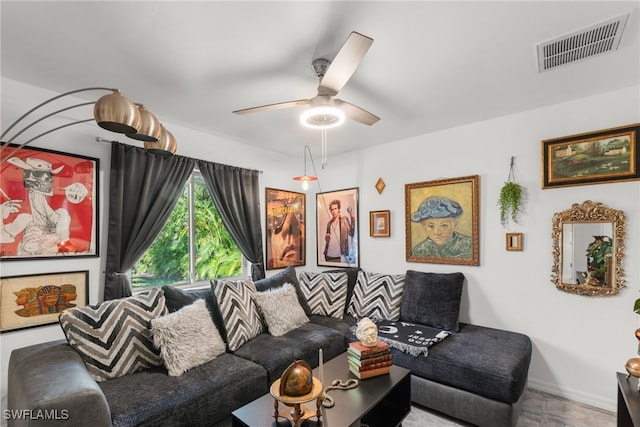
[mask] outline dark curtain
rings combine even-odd
[[[139,259],[153,242],[173,210],[194,167],[195,163],[194,159],[178,156],[162,157],[153,155],[140,148],[113,141],[112,145],[111,160],[108,237],[104,301],[132,295],[131,285],[126,274]]]
[[[225,226],[244,256],[252,263],[251,275],[253,280],[258,280],[265,277],[260,215],[258,171],[245,169],[203,161],[198,161],[198,166]]]

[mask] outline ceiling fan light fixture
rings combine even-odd
[[[342,124],[345,120],[345,113],[340,109],[330,106],[317,106],[309,109],[301,114],[300,118],[301,124],[309,128],[322,129],[326,129],[336,127]]]

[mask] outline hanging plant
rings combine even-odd
[[[514,169],[514,159],[512,156],[509,175],[507,180],[501,190],[498,202],[500,213],[500,221],[504,227],[507,223],[509,218],[517,223],[518,216],[521,210],[521,206],[523,195],[523,187],[519,184],[516,181]]]

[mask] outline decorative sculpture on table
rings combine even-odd
[[[274,413],[273,415],[276,420],[281,417],[293,421],[293,427],[299,427],[303,421],[309,418],[316,417],[320,422],[321,414],[321,405],[323,393],[323,387],[321,381],[313,376],[312,368],[306,361],[296,360],[283,372],[281,377],[272,384],[270,392],[274,399]],[[316,410],[314,411],[304,406],[303,403],[309,402],[316,399]],[[279,411],[279,402],[282,402],[285,406],[293,408],[288,413]]]
[[[377,345],[378,337],[378,331],[377,326],[372,320],[367,317],[363,317],[358,323],[356,329],[356,336],[361,342],[364,346],[369,347],[374,347]]]

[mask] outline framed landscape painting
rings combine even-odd
[[[352,188],[343,190],[321,193],[316,193],[317,221],[317,266],[346,267],[359,267],[359,239],[358,214],[358,188]]]
[[[38,148],[22,148],[13,154],[16,144],[2,146],[1,158],[8,157],[0,167],[0,202],[2,210],[2,227],[0,231],[0,257],[2,261],[67,257],[86,257],[98,255],[98,187],[99,159]]]
[[[88,304],[88,271],[79,271],[31,275],[25,275],[0,278],[0,333],[56,323],[60,312],[67,308],[84,306]]]
[[[479,265],[479,175],[407,184],[405,190],[406,260],[410,262],[469,265]]]
[[[284,268],[290,266],[303,266],[306,262],[306,211],[305,204],[307,194],[271,188],[265,188],[266,214],[266,270]]]
[[[542,189],[557,187],[584,185],[636,180],[640,179],[640,175],[638,171],[638,154],[637,139],[640,123],[628,126],[620,127],[546,140],[542,140]]]

